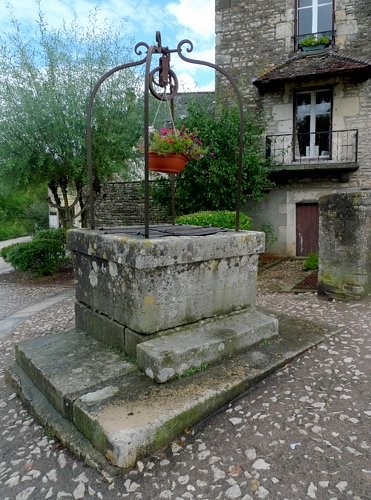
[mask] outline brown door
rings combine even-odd
[[[296,204],[296,256],[306,256],[312,252],[318,252],[319,219],[319,209],[317,203],[310,203],[306,204]]]

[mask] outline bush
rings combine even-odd
[[[0,255],[6,262],[10,262],[8,261],[8,257],[9,253],[11,253],[13,249],[19,245],[21,243],[17,243],[10,245],[1,249],[0,250]]]
[[[276,242],[278,238],[276,236],[272,225],[268,223],[262,223],[258,229],[258,230],[264,232],[265,234],[265,249],[266,251]]]
[[[66,237],[65,232],[63,228],[59,228],[55,229],[45,229],[38,231],[35,235],[33,239],[36,240],[44,239],[45,240],[55,240],[60,241],[60,242],[65,244],[66,242]]]
[[[37,276],[53,274],[61,269],[72,261],[66,249],[65,242],[65,238],[63,230],[50,230],[40,231],[31,242],[21,243],[15,244],[4,248],[0,251],[0,255],[18,271],[28,271]]]
[[[304,265],[304,269],[307,270],[314,270],[318,269],[318,253],[312,252],[313,253],[309,253],[305,261]]]
[[[234,229],[236,222],[236,212],[230,211],[204,211],[177,217],[176,222],[180,224],[190,225],[205,226]],[[246,214],[240,213],[240,230],[248,230],[251,226],[251,219]]]

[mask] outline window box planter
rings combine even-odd
[[[300,50],[306,52],[313,51],[322,50],[326,48],[331,44],[331,40],[326,36],[322,36],[318,38],[314,37],[316,36],[311,36],[301,41],[298,46]]]
[[[299,46],[302,51],[305,52],[311,52],[325,49],[326,48],[330,45],[328,44],[316,44],[318,45],[306,46]]]

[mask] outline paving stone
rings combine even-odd
[[[327,340],[284,367],[221,411],[194,429],[186,429],[183,438],[173,442],[175,454],[171,446],[142,462],[144,470],[133,469],[114,479],[86,466],[49,435],[29,415],[18,399],[0,378],[0,498],[12,500],[34,488],[28,499],[55,498],[71,498],[79,482],[73,481],[83,473],[87,479],[85,497],[106,499],[123,498],[154,500],[161,498],[184,498],[185,492],[201,499],[228,498],[226,492],[238,492],[236,485],[240,488],[243,499],[260,498],[307,498],[308,487],[313,483],[317,499],[348,498],[364,500],[369,498],[371,479],[370,403],[367,396],[371,382],[371,301],[343,302],[319,300],[315,293],[290,294],[278,292],[280,283],[291,279],[300,265],[293,260],[289,268],[284,263],[260,274],[257,302],[262,307],[300,319],[305,318],[342,328],[342,333]],[[73,327],[73,299],[67,299],[37,314],[14,329],[9,336],[0,342],[0,374],[14,360],[14,344],[20,340],[53,333]],[[244,473],[233,477],[235,484],[227,483],[233,463],[239,465]],[[271,465],[268,470],[255,470],[252,465],[258,459],[264,460]],[[190,491],[175,478],[189,475],[189,483],[196,491]],[[244,427],[230,425],[230,417],[244,418]],[[139,485],[134,492],[127,493],[125,481]],[[13,298],[22,308],[22,295],[13,290]],[[316,425],[322,427],[321,435],[310,431]],[[207,451],[208,456],[200,462],[197,455]],[[35,478],[29,473],[34,470],[42,474]],[[200,443],[204,443],[205,449],[197,450]],[[23,476],[31,477],[25,482],[20,482]],[[259,413],[266,418],[251,418]],[[345,358],[354,358],[348,364]],[[37,289],[33,295],[37,302]],[[359,420],[355,424],[349,418]],[[6,484],[14,479],[14,485]]]

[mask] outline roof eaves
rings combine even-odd
[[[267,72],[252,79],[253,85],[262,90],[264,89],[268,90],[282,85],[285,81],[302,81],[312,79],[319,79],[324,77],[329,78],[341,74],[359,74],[357,75],[366,74],[367,79],[371,73],[371,60],[359,58],[348,55],[339,54],[335,52],[308,55],[298,54],[288,59],[282,64],[274,66]],[[289,67],[291,63],[294,63],[299,60],[316,57],[319,58],[319,56],[338,60],[351,62],[360,66],[356,67],[351,67],[333,70],[328,69],[313,71],[306,73],[279,76],[279,75],[270,78],[268,77],[286,66]]]

